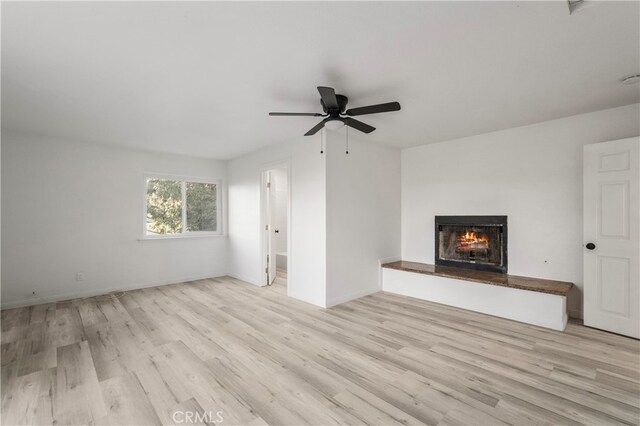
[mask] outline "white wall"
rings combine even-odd
[[[2,221],[1,216],[2,216],[1,211],[2,211],[1,204],[1,175],[2,175],[1,171],[2,167],[1,166],[2,162],[1,158],[2,146],[1,148],[2,143],[1,136],[0,138],[0,224],[1,224]],[[2,272],[1,268],[2,262],[2,250],[1,248],[2,244],[0,243],[0,291],[2,288]],[[0,226],[0,242],[2,241],[1,235],[2,233],[1,229],[2,227]],[[2,302],[1,290],[0,293],[0,307]]]
[[[233,276],[256,285],[263,285],[264,281],[262,254],[263,234],[261,227],[260,199],[261,171],[284,163],[288,163],[290,176],[291,220],[288,280],[288,294],[292,297],[325,307],[326,258],[325,231],[326,227],[325,178],[325,156],[319,154],[319,140],[315,137],[301,139],[291,143],[284,143],[259,150],[229,162],[229,256],[228,273]]]
[[[262,269],[262,238],[260,200],[261,170],[268,164],[277,161],[281,164],[290,161],[292,153],[290,144],[281,144],[273,147],[262,149],[228,162],[228,190],[229,204],[228,208],[229,218],[228,224],[229,240],[228,273],[237,278],[256,285],[264,285]]]
[[[331,130],[327,135],[327,145],[324,156],[319,153],[319,136],[268,148],[229,162],[229,274],[260,286],[263,281],[262,264],[262,235],[260,223],[260,171],[288,161],[290,166],[291,228],[290,268],[288,272],[288,291],[290,296],[324,307],[329,306],[380,290],[378,259],[400,254],[400,151],[352,139],[349,156],[344,154],[344,132]]]
[[[569,281],[577,285],[569,298],[568,309],[572,316],[581,316],[583,276],[582,267],[583,247],[582,224],[582,145],[634,136],[640,134],[640,108],[637,104],[628,106],[565,118],[527,126],[402,150],[402,259],[428,263],[434,263],[434,215],[508,215],[509,227],[509,274],[520,275]]]
[[[345,156],[341,132],[329,133],[326,155],[319,154],[319,138],[306,138],[269,147],[228,162],[129,150],[105,145],[59,141],[4,134],[2,150],[2,307],[6,307],[200,278],[228,274],[260,286],[262,279],[262,240],[260,202],[260,170],[287,162],[290,174],[291,217],[289,295],[320,306],[329,306],[378,289],[377,259],[401,254],[404,259],[433,263],[433,216],[440,214],[505,214],[509,216],[509,273],[571,281],[579,287],[569,299],[570,313],[580,316],[582,279],[582,145],[638,135],[640,109],[638,104],[401,151],[401,179],[398,173],[398,151],[351,137],[350,154]],[[151,172],[226,179],[228,184],[228,242],[226,237],[174,240],[140,241],[143,202],[142,173]],[[84,281],[75,281],[77,271],[84,273]]]
[[[400,255],[400,150],[373,144],[351,130],[349,136],[349,155],[345,154],[345,133],[344,128],[334,132],[328,132],[327,157],[327,307],[379,291],[379,259]]]
[[[288,254],[290,260],[288,274],[288,295],[320,306],[326,306],[326,168],[326,157],[320,154],[314,140],[308,140],[295,145],[292,163],[291,184],[291,247]]]
[[[218,237],[141,241],[144,199],[143,173],[152,172],[210,178],[226,179],[226,162],[221,161],[137,151],[83,142],[79,143],[2,134],[2,307],[8,307],[103,293],[111,290],[149,286],[226,274],[227,252],[227,237]],[[84,281],[76,281],[76,272],[84,273]]]

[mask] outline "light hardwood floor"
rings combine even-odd
[[[382,292],[326,310],[287,298],[281,278],[272,287],[258,288],[227,277],[132,291],[121,297],[94,298],[2,311],[2,424],[171,424],[185,420],[184,411],[204,414],[221,412],[225,424],[430,424],[434,425],[633,424],[640,423],[640,349],[638,341],[572,324],[562,333]]]

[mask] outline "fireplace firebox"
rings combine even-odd
[[[507,216],[435,216],[435,264],[445,266],[496,272],[507,273],[508,260],[507,251]]]

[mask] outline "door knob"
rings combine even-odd
[[[597,246],[593,243],[587,243],[585,247],[590,250],[594,250],[596,247]]]

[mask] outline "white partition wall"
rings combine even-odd
[[[260,195],[261,171],[273,165],[289,164],[290,182],[291,212],[290,223],[291,229],[289,253],[291,270],[288,271],[288,294],[292,297],[320,306],[325,306],[326,294],[325,205],[325,165],[326,157],[319,154],[319,137],[311,137],[277,145],[257,151],[229,162],[229,275],[256,285],[264,285],[263,274],[261,214]]]
[[[324,153],[320,153],[320,134],[260,151],[229,162],[229,197],[230,201],[229,226],[229,274],[257,285],[261,285],[260,232],[260,170],[269,164],[289,158],[291,166],[291,245],[289,249],[288,294],[292,297],[324,307],[341,303],[379,290],[379,259],[399,254],[400,247],[400,150],[373,144],[356,135],[350,135],[350,154],[345,154],[345,128],[327,132]]]
[[[395,149],[374,144],[350,128],[349,138],[349,154],[346,154],[346,128],[328,132],[327,160],[327,307],[379,291],[379,259],[397,255],[400,250],[400,151]]]

